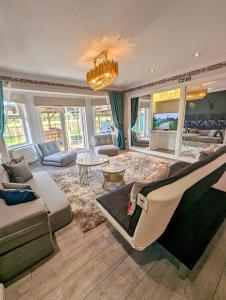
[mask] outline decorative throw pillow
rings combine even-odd
[[[215,135],[215,137],[223,138],[222,137],[222,135],[220,130],[218,130]]]
[[[208,156],[214,152],[214,146],[212,143],[210,146],[206,148],[201,151],[200,152],[198,155],[199,156],[195,159],[198,160],[199,160],[199,161],[204,159],[208,157]]]
[[[2,182],[2,185],[4,189],[19,189],[32,190],[31,186],[27,184],[21,183],[16,183]]]
[[[16,163],[7,163],[3,164],[3,166],[7,171],[11,182],[22,183],[26,182],[29,179],[33,176],[27,163],[25,160],[22,160],[22,161],[15,164]]]
[[[211,129],[208,134],[209,137],[215,137],[217,133],[217,130]]]
[[[11,189],[13,190],[0,190],[0,197],[5,201],[7,205],[15,205],[32,201],[38,199],[39,197],[35,192],[28,190],[15,190]]]
[[[128,204],[128,209],[127,213],[128,215],[132,215],[134,212],[136,207],[137,197],[138,193],[142,190],[143,187],[155,181],[166,179],[168,177],[170,169],[170,164],[163,162],[161,163],[160,163],[155,172],[151,175],[141,180],[135,182],[133,185],[130,196],[130,200]]]

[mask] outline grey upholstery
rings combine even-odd
[[[131,134],[132,144],[133,146],[148,147],[149,145],[149,138],[141,138],[139,133],[138,133],[134,131],[132,131]]]
[[[61,151],[57,142],[58,141],[52,141],[44,143],[38,144],[37,143],[36,147],[41,158],[42,165],[59,166],[64,166],[76,160],[77,155],[75,151]]]
[[[209,135],[211,131],[212,130],[200,129],[189,129],[189,133],[192,135],[186,134],[183,135],[183,140],[186,141],[198,142],[209,143],[214,144],[223,143],[223,138],[221,137],[211,136]],[[193,135],[194,134],[196,135]]]
[[[5,204],[4,200],[0,199],[0,261],[0,281],[4,283],[52,252],[54,249],[47,210],[42,199],[40,199],[19,205],[9,206]]]
[[[38,261],[49,254],[54,250],[52,238],[52,232],[56,231],[72,221],[72,214],[69,202],[61,190],[56,185],[47,172],[33,173],[33,177],[27,182],[32,188],[41,198],[27,203],[11,206],[7,206],[4,200],[0,199],[0,281],[5,282],[31,266]],[[5,170],[1,174],[1,180],[7,182],[8,179]]]
[[[49,175],[48,173],[43,171],[43,172],[34,173],[32,178],[27,182],[38,195],[43,198],[46,205],[49,211],[50,211],[49,216],[51,229],[53,232],[61,228],[72,221],[72,214],[70,205],[68,200]]]
[[[113,142],[113,136],[110,134],[106,134],[104,135],[96,135],[93,137],[93,141],[94,149],[95,153],[100,154],[104,154],[109,156],[113,156],[118,155],[119,151],[119,148],[114,145]]]

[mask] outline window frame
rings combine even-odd
[[[5,122],[4,135],[4,140],[5,138],[5,133],[7,126],[7,122],[9,119],[14,120],[21,120],[23,128],[25,140],[27,140],[23,143],[22,143],[11,146],[10,147],[5,144],[7,149],[10,150],[16,149],[31,144],[31,138],[28,123],[27,117],[26,108],[24,103],[22,103],[11,101],[4,101],[5,109],[7,109],[7,106],[10,105],[14,104],[17,106],[18,114],[16,115],[10,115],[10,114],[6,116]]]
[[[114,125],[112,113],[111,106],[107,104],[105,105],[99,105],[93,106],[93,117],[94,131],[94,135],[99,135],[112,134],[114,130]],[[112,128],[113,126],[113,130],[108,131],[110,132],[104,133],[98,133],[96,129],[97,128],[96,125],[96,116],[97,116],[100,114],[96,114],[96,108],[100,108],[103,107],[107,107],[110,111],[111,112],[110,115],[107,114],[104,115],[104,114],[100,116],[104,116],[109,117],[110,116],[111,122],[110,120],[111,126]],[[100,124],[103,122],[99,122]]]

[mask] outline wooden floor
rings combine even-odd
[[[219,233],[212,243],[209,253],[202,264],[197,268],[194,281],[189,279],[183,280],[178,276],[178,262],[157,243],[152,245],[142,252],[134,251],[113,228],[107,221],[86,233],[82,233],[78,225],[74,221],[56,233],[56,244],[58,248],[55,254],[47,258],[27,271],[18,278],[8,284],[6,291],[6,300],[19,299],[34,300],[38,299],[55,300],[62,299],[67,300],[92,299],[111,299],[118,300],[122,299],[171,300],[226,300],[226,221],[222,226]],[[215,187],[226,191],[226,172]]]
[[[209,300],[226,300],[226,223],[222,226],[220,235],[214,243],[214,247],[206,258],[194,281],[189,279],[183,280],[178,276],[177,271],[178,264],[168,253],[156,243],[143,252],[134,251],[107,222],[86,233],[82,233],[74,220],[72,223],[56,233],[56,238],[59,249],[56,253],[29,270],[8,286],[6,290],[6,299],[26,299],[30,300],[41,299],[51,300],[62,299],[66,300],[89,299],[117,299],[184,300],[192,299]]]

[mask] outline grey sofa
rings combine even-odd
[[[76,160],[77,155],[75,151],[61,151],[60,149],[57,141],[51,141],[49,142],[41,143],[36,145],[36,148],[41,158],[41,162],[43,165],[56,166],[64,166]]]
[[[113,156],[118,155],[119,151],[119,148],[114,145],[113,140],[113,136],[110,134],[104,134],[102,135],[96,135],[93,137],[93,141],[94,149],[95,153],[100,154],[104,154],[109,156]]]
[[[33,177],[27,182],[40,197],[39,199],[26,203],[11,206],[7,206],[4,200],[0,198],[0,282],[4,283],[31,266],[41,259],[54,251],[54,246],[52,238],[52,233],[70,223],[72,219],[72,214],[69,202],[61,190],[56,185],[47,172],[33,173]],[[7,181],[7,174],[1,175],[1,182]]]
[[[135,131],[131,131],[131,137],[132,145],[135,146],[144,147],[148,147],[149,145],[149,138],[141,138],[139,133]]]
[[[217,130],[198,129],[190,129],[187,131],[189,131],[188,133],[183,135],[183,140],[186,141],[198,142],[214,144],[222,144],[223,142],[223,137],[218,137],[213,135],[214,131],[217,133]]]

